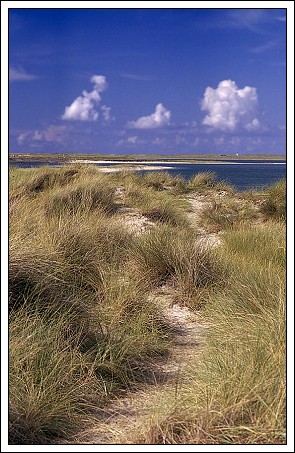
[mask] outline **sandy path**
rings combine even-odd
[[[131,391],[125,396],[115,400],[105,408],[100,410],[98,419],[91,428],[84,430],[65,443],[78,444],[132,444],[135,432],[140,434],[142,427],[149,428],[155,415],[159,411],[163,412],[167,403],[167,393],[174,396],[185,377],[184,371],[191,359],[201,352],[202,334],[203,328],[197,315],[191,312],[188,308],[173,304],[174,293],[168,288],[164,287],[152,296],[157,301],[161,304],[165,303],[163,314],[165,321],[174,333],[174,341],[168,358],[160,360],[152,364],[151,369],[154,381],[142,385],[142,388],[136,391]]]
[[[202,195],[198,194],[193,197],[187,197],[188,202],[191,203],[192,211],[187,213],[187,216],[189,220],[191,225],[197,230],[200,236],[200,242],[205,246],[213,247],[221,244],[221,233],[208,233],[204,228],[200,219],[200,214],[211,205],[211,201],[208,201],[207,195]]]
[[[162,307],[163,318],[168,328],[173,334],[173,342],[170,348],[168,357],[157,360],[149,365],[150,369],[148,381],[135,391],[129,391],[126,396],[117,398],[104,408],[99,410],[97,420],[90,428],[84,429],[68,441],[60,443],[104,445],[108,444],[133,444],[134,433],[140,433],[143,427],[147,430],[157,413],[165,413],[171,406],[165,407],[167,403],[167,395],[173,396],[186,378],[185,371],[191,360],[193,360],[201,353],[205,327],[199,315],[184,307],[175,303],[175,292],[168,286],[162,286],[149,297]],[[216,234],[209,234],[200,227],[198,216],[209,203],[203,195],[188,199],[193,209],[188,215],[190,222],[200,232],[200,240],[209,246],[217,245],[220,241]],[[135,234],[139,234],[154,224],[138,214],[132,209],[123,209],[121,214],[125,219],[127,225]],[[124,191],[118,187],[117,192],[118,200],[124,196]]]

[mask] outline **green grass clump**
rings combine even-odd
[[[188,189],[192,191],[199,190],[215,189],[220,190],[226,191],[233,194],[234,190],[233,187],[229,184],[223,181],[218,181],[215,172],[209,171],[205,171],[207,172],[202,172],[198,173],[194,176],[188,181]]]
[[[135,239],[133,247],[131,251],[132,262],[140,276],[140,278],[145,279],[150,282],[151,285],[160,285],[166,282],[173,275],[175,270],[174,261],[174,251],[172,245],[173,237],[175,237],[175,233],[169,226],[163,225],[154,228]]]
[[[139,209],[142,215],[146,216],[149,219],[156,222],[165,223],[175,226],[184,226],[188,224],[185,214],[190,208],[189,204],[184,200],[176,200],[171,197],[164,194],[164,196],[154,196],[152,194],[139,205]]]
[[[92,166],[78,165],[73,164],[55,168],[53,167],[44,166],[37,168],[21,169],[11,168],[9,171],[10,197],[13,198],[22,196],[33,197],[44,192],[48,192],[48,190],[66,186],[70,183],[73,184],[80,179],[85,181],[86,179],[101,178],[102,175],[98,173],[96,168]]]
[[[133,277],[135,276],[127,269],[119,275],[112,270],[106,276],[104,283],[104,290],[95,317],[91,321],[95,326],[96,321],[102,326],[104,333],[104,341],[97,345],[101,352],[98,355],[96,347],[96,358],[100,357],[96,369],[97,374],[109,381],[110,391],[114,391],[116,387],[129,386],[135,383],[139,379],[144,381],[149,378],[148,364],[152,357],[156,357],[166,353],[169,338],[161,322],[159,307],[148,300],[148,286],[145,282]]]
[[[267,266],[277,265],[284,270],[286,263],[286,231],[284,225],[281,223],[273,221],[263,224],[263,227],[240,226],[238,229],[226,232],[226,245],[228,253],[233,255],[232,262],[235,258],[239,263],[242,258],[246,261],[250,262],[253,258],[256,264],[260,263],[262,269],[267,268]]]
[[[257,216],[257,212],[252,204],[248,202],[242,202],[241,200],[237,200],[233,198],[228,197],[218,200],[213,200],[207,208],[202,211],[200,217],[208,232],[217,232],[233,228],[246,222],[252,221]]]
[[[158,171],[160,172],[148,172],[143,176],[142,181],[143,186],[151,188],[158,191],[168,190],[178,194],[185,193],[187,190],[185,181],[179,176],[173,176],[166,172]]]
[[[213,172],[208,171],[206,172],[202,172],[198,173],[193,177],[190,179],[189,183],[189,187],[192,188],[209,187],[213,187],[216,183],[216,174]]]
[[[115,212],[117,208],[114,197],[115,197],[115,189],[102,180],[96,181],[97,180],[91,181],[86,180],[75,184],[74,186],[69,186],[57,189],[46,195],[46,199],[44,201],[45,211],[48,216],[53,215],[74,214],[85,211],[91,211],[96,209],[100,209],[106,213],[110,214]]]
[[[32,196],[52,188],[66,185],[75,178],[79,171],[78,168],[74,167],[53,168],[44,166],[36,169],[16,170],[10,170],[10,176],[11,186],[10,195],[21,196],[27,195],[28,196]]]
[[[137,209],[138,212],[152,221],[156,222],[169,224],[175,226],[183,226],[188,225],[186,214],[191,208],[188,202],[184,199],[168,192],[159,192],[149,188],[136,186],[133,184],[126,185],[125,200],[125,205],[130,206]]]
[[[266,193],[266,199],[261,206],[261,212],[268,218],[279,220],[286,221],[286,202],[287,198],[286,189],[286,180],[282,180],[269,187]]]
[[[102,276],[111,263],[115,269],[124,261],[131,238],[130,234],[118,219],[109,219],[99,212],[94,212],[82,215],[47,218],[43,216],[42,206],[37,205],[31,213],[31,222],[27,223],[27,217],[26,210],[23,211],[23,220],[19,218],[10,235],[10,305],[21,305],[28,295],[39,304],[50,306],[63,301],[65,305],[71,304],[76,297],[86,301],[89,296],[101,291]]]
[[[99,408],[118,392],[148,378],[149,369],[148,364],[152,357],[166,353],[168,337],[160,322],[159,308],[148,301],[145,287],[140,282],[136,282],[125,273],[119,275],[110,270],[104,272],[101,293],[89,300],[77,299],[75,307],[73,299],[70,308],[65,308],[63,300],[46,311],[40,302],[39,306],[28,296],[21,308],[12,310],[10,320],[10,442],[14,444],[53,442],[56,437],[67,437],[84,422],[91,422],[93,407]]]
[[[137,273],[153,286],[159,286],[168,282],[177,288],[179,301],[183,304],[188,303],[198,307],[201,303],[204,290],[221,282],[220,269],[220,264],[216,258],[212,255],[211,251],[203,247],[199,242],[198,237],[192,230],[188,233],[187,229],[175,229],[167,225],[161,225],[143,234],[135,240],[131,256]],[[190,238],[188,242],[188,234]]]
[[[94,372],[93,363],[87,355],[79,352],[79,336],[72,337],[69,331],[69,319],[74,325],[76,317],[69,311],[60,312],[58,316],[50,317],[37,312],[32,312],[30,307],[23,307],[20,311],[11,313],[9,331],[10,335],[9,356],[9,392],[10,398],[9,421],[9,443],[14,444],[34,444],[51,443],[58,437],[67,437],[84,422],[85,410],[102,398],[104,385],[103,380],[98,379]]]

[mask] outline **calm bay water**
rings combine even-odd
[[[145,166],[151,165],[161,167],[166,166],[171,168],[163,170],[175,176],[180,174],[186,181],[197,173],[210,171],[216,173],[217,179],[225,181],[231,184],[238,190],[246,190],[252,188],[263,188],[283,178],[286,178],[286,161],[251,161],[239,160],[234,163],[226,162],[222,164],[186,164],[176,163],[158,164],[154,163],[148,164],[144,163]],[[10,166],[23,168],[38,167],[46,165],[55,166],[59,166],[59,162],[52,162],[48,165],[43,162],[17,162]],[[100,164],[98,166],[108,166],[117,165],[115,161],[113,164],[108,163]],[[148,171],[141,171],[142,174]]]
[[[261,188],[269,185],[283,178],[286,178],[286,165],[283,163],[247,163],[233,164],[229,163],[219,164],[177,164],[167,171],[173,175],[177,175],[178,174],[187,180],[199,172],[208,172],[208,171],[216,173],[217,179],[225,181],[231,184],[239,190],[246,190],[252,188]]]

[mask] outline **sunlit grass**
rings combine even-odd
[[[188,204],[185,198],[186,191],[209,190],[212,197],[222,189],[212,174],[200,175],[183,188],[183,182],[164,173],[143,176],[129,172],[107,175],[99,174],[94,167],[71,166],[11,171],[9,288],[10,328],[10,443],[15,444],[41,444],[70,436],[77,428],[91,421],[93,408],[100,408],[125,389],[146,383],[150,376],[149,363],[166,354],[172,338],[162,313],[163,307],[150,296],[164,285],[172,289],[176,303],[202,310],[203,319],[207,325],[204,350],[197,360],[191,359],[184,379],[177,389],[163,391],[150,421],[137,432],[128,434],[129,441],[158,444],[252,444],[285,443],[285,296],[286,239],[283,183],[260,195],[276,208],[261,203],[252,211],[253,204],[259,202],[258,195],[236,196],[224,187],[226,194],[206,211],[202,220],[209,231],[223,231],[220,247],[209,250],[200,240],[199,233],[187,221]],[[134,236],[123,222],[119,208],[126,208],[149,218],[155,224],[147,231]],[[261,204],[264,217],[275,217],[279,222],[269,220],[256,226],[252,223]]]
[[[286,184],[286,180],[282,180],[269,187],[266,193],[266,199],[261,206],[261,211],[267,218],[271,218],[279,220],[286,221],[286,208],[287,196],[286,189],[287,191]]]
[[[207,323],[206,346],[199,361],[191,361],[186,380],[173,398],[169,391],[163,403],[165,413],[159,408],[153,416],[152,426],[143,430],[135,436],[134,442],[145,443],[186,444],[284,444],[286,440],[286,319],[285,267],[283,257],[285,245],[283,225],[273,223],[268,225],[265,230],[253,228],[229,232],[224,238],[225,244],[221,252],[223,262],[230,272],[230,276],[225,287],[211,293],[205,308],[205,312]],[[266,251],[263,242],[257,247],[262,237],[268,246]],[[246,234],[246,241],[241,240]]]

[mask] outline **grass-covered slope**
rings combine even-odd
[[[285,230],[283,224],[269,223],[266,227],[242,228],[227,233],[224,237],[224,246],[219,251],[224,265],[228,270],[228,278],[223,289],[212,292],[208,300],[203,313],[207,322],[206,345],[202,355],[197,361],[191,361],[187,374],[187,383],[180,388],[176,397],[168,393],[162,402],[165,412],[158,411],[151,426],[137,436],[134,442],[178,444],[284,444],[286,440],[286,321],[285,254]]]
[[[201,309],[210,326],[206,338],[206,348],[201,360],[191,366],[189,384],[180,390],[172,412],[161,416],[153,428],[143,427],[139,440],[148,443],[187,443],[284,442],[285,313],[285,265],[284,200],[283,183],[265,193],[248,196],[234,193],[233,189],[218,182],[211,174],[199,175],[187,183],[166,173],[151,173],[143,177],[133,173],[101,174],[94,167],[75,166],[21,170],[12,168],[10,175],[9,232],[9,390],[10,402],[9,435],[11,444],[33,444],[53,442],[57,438],[65,438],[91,419],[93,411],[107,404],[113,396],[145,383],[149,375],[149,363],[166,354],[173,339],[163,317],[161,304],[149,296],[164,283],[172,288],[179,304],[186,304],[192,309]],[[199,220],[206,231],[228,231],[222,234],[222,246],[209,250],[199,239],[200,233],[188,220],[188,213],[195,216],[187,197],[205,196],[214,208],[219,191],[222,195],[213,217],[210,207],[201,214]],[[150,219],[149,227],[136,235],[126,222],[126,211]],[[232,213],[233,206],[238,213],[228,223],[221,220]],[[253,219],[260,221],[253,227]]]

